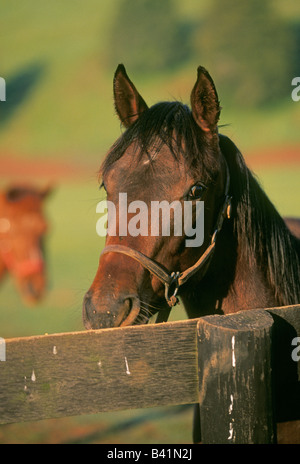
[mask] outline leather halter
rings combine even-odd
[[[124,254],[137,261],[145,268],[160,280],[165,286],[165,298],[170,308],[174,307],[178,302],[177,294],[180,287],[187,282],[190,277],[201,270],[204,276],[214,252],[217,236],[221,229],[225,218],[230,218],[231,212],[231,196],[229,195],[230,179],[229,169],[226,162],[226,183],[224,195],[225,199],[218,216],[213,232],[210,244],[195,264],[182,272],[173,272],[169,273],[159,264],[142,253],[126,246],[120,245],[109,245],[104,248],[101,255],[106,254],[111,252]]]

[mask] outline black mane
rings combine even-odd
[[[125,131],[112,147],[104,161],[100,170],[100,174],[104,175],[117,160],[121,158],[129,147],[134,143],[138,149],[138,156],[141,158],[145,152],[148,155],[151,163],[151,158],[149,154],[149,146],[153,151],[153,146],[158,153],[163,144],[167,146],[175,158],[184,157],[185,161],[190,169],[196,169],[206,173],[212,179],[217,172],[219,167],[215,155],[202,132],[194,120],[191,111],[189,107],[179,102],[162,102],[153,106],[143,113],[140,116],[134,124]]]
[[[231,177],[231,194],[233,198],[234,212],[234,231],[246,262],[251,270],[257,266],[266,270],[268,282],[273,291],[278,304],[283,306],[300,303],[300,287],[299,283],[300,273],[300,241],[291,234],[285,223],[247,166],[240,152],[230,139],[220,134],[220,146],[229,166]]]

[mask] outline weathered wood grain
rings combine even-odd
[[[236,313],[229,317],[225,317],[216,315],[199,319],[198,326],[199,352],[199,397],[202,443],[228,444],[271,443],[275,442],[275,429],[273,420],[271,370],[271,331],[273,324],[273,318],[264,310],[255,310]]]
[[[6,423],[116,410],[162,405],[193,403],[198,398],[196,320],[164,324],[51,335],[7,340],[6,349],[6,362],[0,362],[0,423]]]
[[[299,362],[292,361],[293,339],[300,336],[300,305],[290,307],[245,311],[226,316],[209,316],[199,319],[161,324],[49,335],[6,340],[6,361],[0,361],[0,420],[1,424],[107,411],[179,404],[200,403],[202,429],[205,428],[204,442],[211,443],[233,442],[238,443],[262,442],[267,443],[273,440],[273,419],[286,421],[300,419]]]

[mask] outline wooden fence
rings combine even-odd
[[[169,323],[11,339],[6,340],[6,361],[0,362],[0,424],[109,411],[158,406],[199,403],[202,438],[202,443],[276,443],[276,422],[300,419],[300,364],[297,360],[297,345],[300,335],[300,305],[290,307],[245,311],[226,316],[215,315],[196,319]]]

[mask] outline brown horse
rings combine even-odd
[[[290,217],[286,218],[285,217],[285,222],[292,233],[295,236],[299,239],[300,239],[300,220],[299,218],[295,218]]]
[[[247,309],[300,303],[300,242],[292,234],[246,165],[242,155],[230,139],[218,133],[220,109],[217,93],[212,79],[204,68],[199,67],[197,80],[191,94],[191,109],[178,102],[163,102],[149,108],[128,77],[124,68],[121,64],[115,73],[114,84],[115,106],[121,121],[127,129],[111,149],[101,168],[101,173],[108,200],[116,204],[117,213],[119,192],[127,192],[128,202],[139,199],[149,205],[152,200],[163,201],[186,200],[195,203],[204,199],[205,206],[204,243],[197,248],[185,247],[185,236],[135,236],[107,235],[105,251],[101,255],[98,271],[93,283],[84,300],[83,317],[86,328],[108,327],[146,322],[153,312],[166,310],[174,293],[179,293],[189,317],[197,317],[215,313],[224,314]],[[225,215],[230,208],[230,219]]]
[[[38,301],[44,294],[46,284],[46,280],[44,256],[44,239],[47,229],[47,223],[43,211],[43,205],[45,198],[50,194],[50,188],[39,190],[33,187],[13,186],[5,190],[0,193],[0,279],[3,279],[6,274],[10,273],[17,285],[25,302],[30,304]]]
[[[108,233],[95,278],[83,301],[83,321],[87,329],[122,326],[147,322],[154,313],[158,312],[159,320],[166,320],[169,311],[176,303],[179,294],[190,319],[210,314],[226,314],[249,309],[290,305],[300,303],[300,240],[289,229],[248,168],[241,154],[233,142],[217,130],[221,107],[215,86],[207,71],[202,67],[198,68],[197,80],[191,93],[191,109],[179,102],[161,102],[149,108],[128,77],[123,65],[119,65],[114,76],[114,95],[116,111],[126,130],[113,146],[102,164],[100,173],[108,201],[115,206],[116,233]],[[124,233],[123,226],[131,221],[133,210],[124,211],[120,204],[120,193],[124,193],[129,204],[137,200],[149,206],[151,202],[192,203],[192,223],[196,223],[197,204],[204,201],[204,218],[203,243],[196,247],[186,245],[186,235],[175,233],[175,211],[170,235],[151,234],[148,218],[143,216],[143,233]]]

